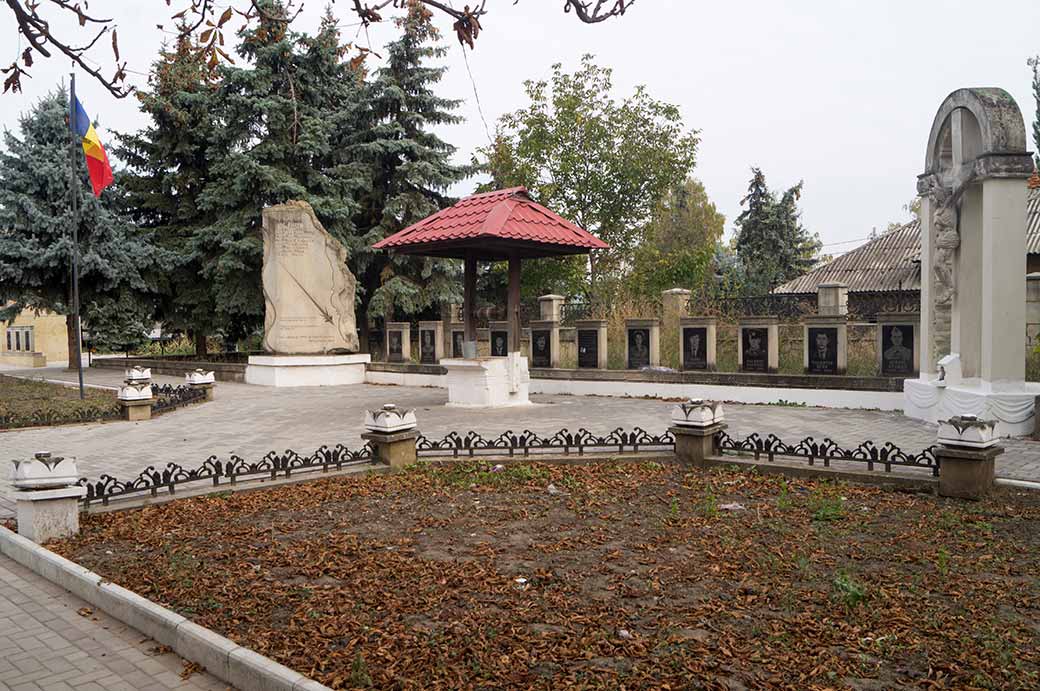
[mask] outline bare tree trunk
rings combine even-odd
[[[75,358],[76,348],[76,332],[74,315],[68,314],[66,317],[66,325],[69,369],[76,370]]]
[[[204,330],[197,329],[193,331],[193,336],[195,347],[195,355],[199,357],[205,357],[207,353],[207,335]]]

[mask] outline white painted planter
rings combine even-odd
[[[151,383],[130,383],[120,388],[117,396],[120,401],[133,401],[148,400],[152,398],[152,392]]]
[[[33,459],[23,461],[15,460],[11,478],[14,488],[21,490],[30,490],[64,488],[74,484],[80,479],[75,458],[54,457],[49,452],[41,452],[35,454]]]
[[[365,412],[365,427],[368,431],[382,433],[390,433],[414,429],[418,425],[414,410],[408,410],[400,408],[393,404],[386,404],[379,410]]]
[[[937,436],[938,441],[944,445],[977,448],[987,448],[995,445],[998,441],[997,427],[998,422],[994,420],[982,420],[972,415],[963,415],[940,421]]]
[[[685,427],[693,427],[700,428],[707,427],[724,422],[725,418],[722,403],[715,401],[708,401],[701,399],[692,399],[688,402],[675,405],[672,410],[671,420],[674,425]]]
[[[149,382],[151,379],[151,373],[150,368],[143,368],[139,366],[135,366],[125,371],[125,377],[127,384],[132,383]]]
[[[193,371],[186,373],[185,376],[186,383],[190,385],[198,385],[211,384],[215,383],[215,376],[213,371],[207,372],[201,369],[197,369]]]

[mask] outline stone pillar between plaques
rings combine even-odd
[[[921,358],[921,340],[922,326],[919,313],[883,313],[877,315],[877,341],[878,367],[879,375],[887,377],[916,377],[919,373],[917,368]]]
[[[419,434],[414,410],[401,409],[391,403],[375,411],[365,411],[365,426],[368,431],[360,436],[373,447],[374,459],[389,466],[394,470],[401,470],[418,462],[416,443]]]
[[[539,320],[530,322],[530,366],[534,368],[558,368],[560,364],[560,323],[556,320]]]
[[[661,292],[662,315],[660,328],[665,345],[660,356],[663,364],[669,367],[681,369],[682,365],[682,347],[672,351],[677,342],[677,337],[680,333],[680,320],[688,314],[688,307],[691,291],[686,289],[674,288]]]
[[[492,357],[507,357],[510,340],[509,336],[510,323],[507,321],[491,321],[488,328],[489,336],[489,355]]]
[[[741,320],[739,326],[739,341],[737,345],[738,359],[738,370],[745,372],[777,373],[778,369],[779,352],[778,343],[778,318],[775,316],[748,317]]]
[[[409,322],[385,322],[385,350],[387,362],[407,362],[411,360],[411,326]]]
[[[806,316],[803,322],[803,367],[806,374],[844,375],[847,370],[847,316]]]
[[[551,294],[539,297],[540,320],[545,321],[554,321],[558,322],[562,321],[562,308],[565,301],[565,296]]]
[[[437,364],[444,356],[444,327],[442,321],[419,321],[419,363],[424,364]]]
[[[626,319],[625,369],[636,370],[646,367],[656,367],[660,365],[660,319]]]
[[[577,349],[577,365],[579,369],[607,369],[608,365],[607,336],[607,320],[576,320],[575,326]]]
[[[845,284],[838,282],[827,282],[819,285],[817,289],[817,315],[822,316],[844,316],[848,314],[848,289]]]
[[[680,364],[682,370],[703,371],[715,371],[717,367],[717,321],[715,317],[682,317],[680,321]]]

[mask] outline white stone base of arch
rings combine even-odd
[[[909,417],[933,423],[958,415],[969,415],[998,421],[996,434],[1001,437],[1029,436],[1034,430],[1034,409],[1035,397],[1040,394],[1040,384],[1021,382],[994,390],[993,384],[967,381],[958,385],[945,387],[937,386],[935,380],[907,379],[904,383],[904,413]]]
[[[346,355],[290,355],[250,356],[245,373],[246,384],[279,387],[320,386],[338,386],[363,383],[365,379],[366,365],[371,359],[370,354],[350,354]]]
[[[444,359],[439,363],[447,369],[448,406],[480,408],[491,408],[530,405],[529,397],[530,379],[527,358],[512,352],[508,357],[492,357],[465,359]]]

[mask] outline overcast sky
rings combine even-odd
[[[1015,96],[1030,128],[1035,115],[1027,57],[1040,53],[1040,3],[1036,0],[870,0],[830,0],[715,2],[704,0],[639,0],[624,17],[588,27],[562,12],[560,0],[489,0],[483,31],[469,59],[473,84],[446,17],[437,18],[450,48],[443,94],[464,100],[464,123],[441,132],[464,160],[488,139],[474,97],[474,85],[491,131],[500,115],[525,105],[522,81],[547,78],[555,61],[576,70],[581,54],[590,53],[614,69],[616,94],[620,99],[644,83],[652,96],[679,105],[687,125],[702,132],[696,173],[726,218],[729,237],[753,166],[761,167],[774,190],[805,180],[802,204],[804,224],[827,244],[825,251],[839,253],[861,244],[872,228],[909,217],[902,207],[914,197],[916,175],[922,172],[927,136],[936,110],[947,93],[964,86],[1000,86]],[[91,11],[117,17],[121,51],[132,69],[131,82],[140,84],[166,35],[154,25],[169,22],[170,11],[162,0],[93,0]],[[99,85],[78,76],[78,92],[89,113],[99,121],[102,141],[111,139],[111,130],[131,130],[143,124],[134,98],[115,100]],[[40,60],[24,84],[24,93],[0,97],[0,126],[14,127],[17,115],[68,74],[68,61]],[[13,22],[6,8],[0,10],[0,45],[9,46],[0,63],[9,64],[18,50]],[[379,50],[394,33],[388,24],[357,35],[356,40]],[[315,30],[325,3],[309,0],[295,28]],[[347,0],[332,5],[349,40],[359,31]],[[92,55],[111,73],[111,54],[105,44]],[[470,193],[474,181],[454,192]]]

